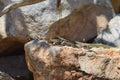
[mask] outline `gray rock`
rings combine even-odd
[[[120,47],[120,16],[119,15],[117,16],[112,19],[111,20],[108,25],[108,28],[107,28],[101,32],[95,40],[95,42],[99,43],[103,43],[111,46],[115,46]]]
[[[67,46],[50,46],[46,48],[42,46],[46,46],[50,44],[47,43],[43,44],[43,42],[41,41],[30,41],[32,42],[28,42],[25,46],[25,51],[27,63],[28,66],[30,71],[32,72],[34,76],[34,80],[59,80],[81,80],[78,78],[83,78],[86,80],[119,80],[120,78],[120,53],[120,48],[119,51],[116,49],[113,49],[115,50],[100,48],[96,48],[94,47],[90,49],[92,50],[81,48],[75,48]],[[75,75],[76,78],[74,79],[74,76],[72,75],[69,76],[65,74],[67,70],[69,72],[70,72],[71,75],[73,70],[75,74],[76,73],[81,74],[81,71],[86,73],[88,73],[81,76],[82,75]],[[88,75],[86,74],[92,75],[92,79],[86,79],[85,79],[84,75]],[[101,79],[93,79],[95,77],[99,78]],[[42,43],[43,45],[41,45]],[[93,76],[94,74],[94,77]]]
[[[0,80],[14,80],[12,77],[5,73],[0,71]]]
[[[1,72],[0,73],[0,80],[4,80],[3,78],[6,78],[5,80],[14,80],[11,78],[12,79],[6,79],[9,77],[7,74],[8,74],[11,76],[16,80],[30,80],[28,79],[32,80],[29,78],[32,78],[32,74],[30,77],[30,73],[28,69],[26,64],[25,57],[24,55],[16,55],[14,56],[0,57],[0,71],[3,71]],[[4,73],[2,72],[6,72]],[[6,73],[7,73],[6,75],[5,73]]]
[[[62,0],[61,5],[62,5],[62,9],[61,12],[57,11],[56,8],[56,1],[54,0],[46,0],[46,1],[38,3],[33,5],[22,7],[20,7],[20,8],[13,11],[11,11],[11,13],[6,15],[6,22],[5,20],[6,28],[8,36],[13,36],[19,38],[20,40],[23,39],[33,38],[34,39],[40,39],[45,37],[47,32],[49,29],[50,25],[62,18],[66,17],[67,16],[71,13],[74,12],[75,9],[82,7],[85,5],[92,4],[97,4],[101,5],[101,4],[108,7],[112,9],[112,7],[109,0],[78,0]],[[8,5],[8,4],[16,2],[16,0],[3,0],[1,1],[5,4],[3,5]],[[18,2],[21,1],[23,0],[18,0]]]

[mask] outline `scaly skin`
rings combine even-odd
[[[50,43],[51,42],[55,45],[60,45],[65,46],[65,45],[79,48],[86,48],[91,49],[89,48],[97,47],[95,48],[101,47],[109,49],[114,49],[118,47],[112,47],[107,45],[101,44],[94,44],[96,43],[91,44],[87,43],[79,42],[78,41],[72,42],[68,40],[61,37],[58,37],[50,39]]]

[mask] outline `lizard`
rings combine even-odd
[[[96,44],[96,43],[83,43],[83,42],[78,42],[78,41],[71,41],[63,38],[65,38],[59,37],[59,36],[55,38],[51,38],[50,41],[53,45],[61,45],[64,46],[67,45],[67,46],[77,47],[77,48],[87,48],[89,49],[93,47],[97,47],[98,48],[99,47],[107,48],[107,49],[114,48],[114,47],[109,46],[104,44],[100,44],[100,43],[99,44]],[[116,47],[115,48],[116,48]]]

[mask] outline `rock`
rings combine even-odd
[[[5,29],[6,29],[6,27],[5,22],[6,24],[5,19],[7,17],[3,16],[0,18],[0,28],[1,26],[0,33],[0,40],[7,37],[7,33]]]
[[[44,37],[47,32],[49,25],[50,25],[59,19],[59,14],[56,10],[55,1],[53,0],[46,0],[48,1],[41,2],[37,4],[32,5],[24,7],[22,7],[13,11],[9,14],[8,14],[6,18],[7,19],[6,23],[10,25],[7,25],[7,30],[6,28],[8,35],[16,37],[21,40],[21,39],[25,39],[29,40],[29,38],[36,39],[40,39]],[[9,2],[10,3],[14,2],[14,0],[10,0],[6,1],[3,0],[3,2],[6,6]],[[64,16],[70,13],[68,12],[62,16]]]
[[[0,5],[4,5],[3,4],[0,0]]]
[[[119,76],[120,72],[120,56],[116,56],[118,57],[114,57],[109,63],[107,68],[106,69],[106,74],[104,75],[108,76],[106,77],[110,79],[119,80],[120,78],[120,74]],[[110,71],[111,71],[111,72],[110,73]],[[115,76],[116,76],[116,77],[115,78]]]
[[[0,18],[0,28],[1,26],[0,31],[0,40],[7,37],[6,26],[6,16],[5,15],[1,17]],[[1,0],[0,3],[0,13],[2,11],[3,7]]]
[[[96,36],[97,34],[97,28],[103,29],[104,28],[105,28],[109,20],[112,18],[113,14],[111,6],[113,6],[108,2],[110,1],[103,0],[95,2],[93,1],[95,0],[78,0],[74,1],[68,0],[61,0],[62,9],[61,11],[57,11],[56,8],[56,1],[52,0],[47,0],[43,2],[42,2],[32,5],[21,7],[13,11],[12,11],[8,14],[7,14],[0,18],[0,26],[2,27],[0,30],[0,44],[2,44],[0,52],[0,55],[2,52],[2,54],[8,51],[8,52],[7,54],[13,53],[11,50],[15,51],[16,48],[13,48],[13,44],[19,45],[15,42],[24,44],[32,39],[39,40],[47,38],[48,39],[57,35],[58,35],[58,31],[60,36],[62,36],[67,39],[74,40],[82,41],[85,42],[90,40]],[[10,4],[11,4],[17,1],[22,1],[20,0],[1,0],[1,1],[3,4],[2,8],[7,5]],[[58,19],[63,19],[61,20],[60,21],[62,22],[60,26],[59,24],[59,23]],[[56,27],[58,27],[58,24],[60,27],[58,28],[56,29]],[[8,47],[7,47],[2,47],[7,45]],[[56,31],[52,31],[55,29]],[[84,30],[82,29],[83,27],[84,29]],[[58,30],[59,28],[60,30],[60,31]],[[88,14],[89,11],[89,16]],[[7,37],[7,42],[6,40]]]
[[[108,25],[108,28],[107,28],[101,32],[95,40],[95,42],[100,43],[107,44],[107,45],[120,47],[120,35],[119,37],[120,33],[120,24],[119,19],[120,21],[120,16],[119,15],[117,16],[112,19],[111,20]]]
[[[26,42],[21,42],[15,38],[11,37],[6,37],[8,38],[5,38],[1,40],[0,41],[0,56],[12,55],[16,54],[16,55],[24,53],[24,43]]]
[[[12,77],[5,73],[0,71],[0,80],[14,80]]]
[[[120,13],[120,0],[111,0],[111,2],[113,6],[114,10],[116,14]]]
[[[7,35],[9,36],[13,36],[21,40],[26,39],[28,40],[32,38],[33,39],[40,39],[45,38],[50,26],[51,25],[60,19],[65,17],[69,15],[70,13],[77,14],[75,18],[70,16],[68,17],[73,19],[71,20],[73,21],[69,22],[71,27],[72,26],[77,26],[76,28],[78,28],[79,24],[78,24],[79,22],[81,23],[83,22],[82,26],[85,27],[86,31],[91,30],[93,29],[93,25],[95,29],[101,27],[106,27],[108,21],[112,18],[113,14],[111,6],[112,6],[109,1],[103,0],[100,1],[98,0],[96,2],[93,0],[78,0],[74,1],[68,0],[62,0],[61,5],[62,5],[62,9],[61,12],[57,11],[56,8],[56,1],[52,0],[46,0],[46,1],[36,4],[28,6],[22,7],[13,11],[11,11],[11,13],[6,15],[6,25]],[[2,1],[4,5],[8,5],[8,4],[16,2],[16,0],[2,0]],[[74,10],[79,9],[82,7],[83,8],[81,12],[82,17],[81,15],[80,17],[77,13],[74,13]],[[93,32],[95,35],[89,37],[90,36],[86,36],[85,32],[83,32],[84,36],[88,37],[87,40],[92,38],[96,36],[96,29],[95,32]],[[62,26],[69,26],[68,24],[64,24],[62,23],[61,27]],[[93,22],[89,22],[89,18],[90,18],[94,21]],[[86,5],[91,5],[89,4],[93,4],[87,8],[86,9]],[[75,23],[77,18],[81,20],[80,21],[78,19],[77,24]],[[62,21],[66,23],[67,20],[65,19],[66,20],[62,19],[64,20]],[[91,14],[87,15],[87,14],[89,10],[89,13]],[[100,6],[93,5],[96,4],[97,4]],[[84,16],[88,16],[88,18],[84,18],[86,17]],[[79,30],[75,32],[80,32]],[[101,25],[101,21],[103,21],[102,23]],[[56,23],[56,24],[57,25],[59,22]],[[73,33],[75,33],[74,32],[70,32]],[[22,0],[17,0],[20,1]],[[85,7],[85,11],[84,9]],[[88,11],[86,11],[87,9]],[[76,30],[78,29],[74,29]],[[81,41],[80,39],[79,41]],[[89,8],[91,9],[88,9]],[[91,12],[92,11],[94,12]],[[74,25],[75,24],[77,25]],[[89,27],[86,27],[87,26]]]
[[[109,49],[97,48],[93,48],[89,50],[81,48],[75,48],[67,46],[53,46],[44,41],[30,41],[32,42],[28,42],[25,46],[25,51],[27,63],[28,66],[30,71],[33,72],[34,78],[34,80],[72,80],[80,80],[84,79],[89,80],[108,80],[108,79],[112,80],[116,80],[120,79],[119,65],[120,59],[120,50],[118,49],[113,49],[115,50]]]
[[[1,56],[4,54],[10,54],[17,50],[19,46],[24,45],[24,44],[32,39],[38,40],[46,38],[47,39],[49,40],[51,37],[60,36],[73,41],[75,40],[77,41],[81,41],[85,42],[90,40],[96,36],[97,34],[97,30],[100,31],[96,28],[104,29],[102,28],[105,28],[109,20],[112,18],[113,14],[111,4],[110,5],[109,1],[103,0],[95,2],[92,0],[78,0],[74,1],[68,0],[62,0],[61,5],[62,5],[62,9],[61,12],[56,10],[56,1],[52,0],[47,0],[43,2],[41,2],[36,4],[23,7],[21,7],[15,10],[10,12],[10,13],[5,15],[0,18],[0,28],[1,26],[0,33],[0,52]],[[1,0],[0,3],[2,3],[3,3],[3,5],[1,4],[0,11],[4,8],[3,7],[9,4],[15,3],[17,1],[15,0]],[[15,45],[19,45],[17,47],[13,46]],[[19,2],[22,0],[16,0]],[[61,22],[60,24],[59,26],[59,22]],[[62,19],[59,21],[57,20]],[[89,16],[88,14],[89,11]]]
[[[46,38],[46,36],[48,37],[49,33],[51,36],[52,26],[56,24],[56,25],[59,24],[59,20],[64,22],[65,24],[60,25],[60,30],[66,31],[67,26],[71,27],[70,29],[76,31],[68,31],[71,33],[65,35],[65,38],[73,40],[76,40],[85,42],[93,38],[97,35],[97,30],[105,28],[109,20],[113,17],[113,13],[110,1],[102,0],[97,0],[95,3],[94,0],[74,0],[76,1],[68,0],[62,0],[61,4],[62,6],[62,10],[57,12],[56,7],[56,1],[54,0],[46,0],[46,1],[36,4],[19,8],[19,9],[14,10],[0,18],[0,25],[2,28],[0,31],[0,56],[6,55],[10,55],[14,53],[16,54],[20,53],[20,55],[22,50],[23,52],[23,45],[27,42],[32,39],[38,40]],[[111,61],[110,67],[113,63],[115,61],[109,60],[112,58],[108,56],[100,57],[98,56],[95,63],[89,64],[95,60],[91,60],[91,55],[93,59],[97,54],[93,52],[92,53],[84,49],[73,48],[71,47],[66,46],[62,47],[56,46],[51,46],[45,42],[40,42],[34,41],[27,44],[26,44],[25,48],[26,54],[26,58],[29,69],[33,72],[34,78],[36,80],[49,80],[47,79],[55,80],[53,79],[59,80],[68,79],[66,80],[74,79],[72,80],[81,79],[90,79],[100,77],[101,79],[108,78],[112,79],[115,78],[116,72],[117,71],[118,71],[116,68],[116,64],[112,67],[114,74],[113,76],[109,77],[108,76],[110,73],[105,72],[105,70],[108,71],[112,68],[111,67],[106,68],[106,67],[110,61]],[[25,62],[23,58],[17,56],[13,56],[9,59],[5,58],[0,58],[0,63],[2,68],[0,70],[2,70],[18,79],[20,74],[26,74],[27,70],[21,69],[21,66],[23,69],[24,66],[24,62]],[[0,0],[3,4],[1,8],[9,4],[14,3],[14,1],[22,1],[20,0]],[[96,30],[90,34],[93,34],[88,36],[87,35],[91,33],[88,33],[84,32],[81,28],[85,27],[85,31],[94,30]],[[82,35],[78,36],[78,35],[80,31],[79,30],[83,31],[85,38],[80,38],[81,36]],[[27,74],[27,78],[23,79],[23,77],[19,79],[25,80],[29,79]],[[87,61],[88,63],[84,64],[85,61],[83,61],[84,57]],[[94,67],[95,64],[95,69],[92,71],[89,70]],[[96,22],[89,21],[89,17],[92,20]],[[80,19],[81,24],[79,24],[79,20],[76,19]],[[22,73],[18,74],[20,72],[19,71],[17,72],[19,69]],[[2,63],[7,60],[7,63]],[[119,75],[116,77],[118,80],[119,76]],[[66,27],[62,29],[63,25],[64,26]],[[78,13],[82,13],[79,16]],[[86,15],[88,18],[84,18]],[[101,24],[101,21],[103,21],[103,24]],[[79,27],[79,25],[82,25],[82,27]],[[52,36],[56,36],[56,33]],[[97,77],[93,77],[94,74]],[[16,77],[17,73],[19,76]],[[88,10],[89,12],[91,14],[88,14]],[[69,22],[70,26],[67,24]],[[76,34],[72,35],[71,34],[75,33]],[[20,58],[20,64],[19,62],[18,58],[19,60]],[[6,64],[9,68],[5,66]],[[16,67],[17,70],[12,70],[15,69]],[[87,67],[85,66],[90,66],[91,67]],[[84,23],[82,24],[82,22],[86,22]],[[11,65],[12,69],[10,69]]]
[[[89,41],[95,37],[96,37],[99,32],[100,31],[105,28],[106,28],[108,22],[112,17],[112,13],[110,9],[110,8],[107,7],[102,5],[98,5],[88,4],[90,5],[86,5],[81,8],[80,8],[72,13],[68,16],[64,18],[57,22],[56,22],[52,25],[51,26],[47,34],[47,35],[46,39],[49,40],[52,38],[54,38],[58,36],[60,36],[72,41],[76,41],[85,42]]]
[[[30,76],[30,73],[28,69],[26,64],[25,57],[24,55],[14,55],[14,56],[0,57],[0,71],[4,72],[8,74],[14,78],[16,80],[32,80],[29,78],[32,78],[32,76]],[[0,72],[0,80],[5,80],[3,79],[1,79],[1,75],[2,75]],[[4,79],[6,80],[11,80],[13,79]]]

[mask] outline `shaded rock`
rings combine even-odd
[[[101,32],[95,40],[95,42],[100,43],[107,44],[107,45],[120,47],[120,16],[119,15],[117,16],[112,19],[111,20],[108,25],[108,27]]]
[[[120,0],[111,0],[111,2],[113,6],[115,13],[118,13],[116,14],[120,13]]]
[[[119,64],[120,57],[120,50],[118,49],[110,50],[112,49],[94,48],[90,49],[90,50],[78,48],[76,48],[65,46],[50,46],[47,42],[43,41],[31,41],[25,45],[25,51],[27,63],[29,70],[33,72],[34,78],[36,80],[74,80],[80,80],[84,79],[89,80],[108,80],[106,79],[114,80],[118,80],[120,79],[119,70],[119,65],[116,64]],[[107,51],[111,51],[111,54],[110,53],[106,53]],[[111,55],[112,53],[114,56]],[[103,52],[105,53],[102,53]]]
[[[18,55],[16,56],[10,56],[4,57],[0,57],[0,71],[4,72],[10,75],[11,76],[16,80],[33,80],[29,78],[32,78],[32,76],[30,76],[30,73],[27,67],[24,55]],[[4,79],[6,80],[11,80],[13,79]],[[5,80],[3,79],[1,79],[0,77],[0,80]],[[1,77],[1,72],[0,75]]]
[[[0,80],[14,80],[12,77],[5,73],[0,71]]]
[[[24,53],[24,45],[25,41],[23,42],[21,42],[15,38],[11,37],[6,37],[8,38],[5,38],[1,40],[0,41],[0,56],[11,55],[17,54],[16,55]]]
[[[104,29],[105,28],[106,28],[108,22],[112,17],[112,11],[110,10],[111,9],[105,6],[101,5],[88,4],[90,5],[86,5],[73,12],[73,13],[66,17],[62,19],[57,22],[56,22],[52,25],[51,26],[47,34],[47,35],[46,39],[48,40],[52,38],[54,38],[58,36],[61,36],[69,40],[73,41],[77,41],[86,42],[94,38],[95,37],[96,37],[100,30]]]

